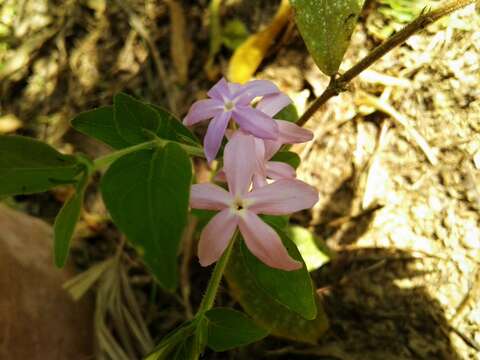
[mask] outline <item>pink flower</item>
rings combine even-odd
[[[270,161],[276,152],[285,144],[291,144],[307,142],[313,139],[313,134],[311,131],[304,129],[293,123],[288,121],[275,119],[279,129],[279,137],[275,140],[267,140],[255,139],[256,145],[256,169],[253,177],[254,187],[260,187],[267,184],[267,178],[275,180],[293,178],[297,176],[294,168],[287,164],[282,162]],[[273,117],[282,109],[292,101],[287,96],[286,99],[273,94],[265,97],[258,103],[256,109],[261,111],[268,115]]]
[[[290,144],[301,143],[309,141],[313,138],[313,132],[302,128],[291,122],[283,120],[275,120],[279,128],[279,138],[276,140],[264,140],[255,138],[255,148],[256,152],[255,163],[256,164],[253,177],[253,181],[254,187],[260,187],[267,184],[267,179],[277,180],[284,179],[292,179],[296,177],[296,172],[294,168],[283,162],[269,161],[284,144]],[[270,105],[269,100],[264,98],[258,105],[257,109],[266,110],[270,112],[277,113],[280,109]],[[218,181],[226,181],[224,170],[220,170],[215,178]],[[264,107],[267,104],[269,108]],[[228,131],[226,136],[229,137]]]
[[[286,270],[295,270],[300,268],[303,264],[291,258],[275,230],[261,220],[257,214],[284,215],[312,207],[318,200],[318,193],[314,188],[303,182],[295,179],[284,179],[249,192],[255,167],[255,140],[253,136],[237,131],[226,146],[224,156],[225,170],[229,191],[210,183],[192,185],[190,204],[195,208],[219,211],[206,226],[203,230],[200,239],[198,251],[199,260],[202,266],[207,266],[218,260],[228,245],[236,229],[239,228],[249,250],[258,258],[270,267]]]
[[[212,119],[208,127],[204,142],[205,152],[208,162],[211,162],[216,156],[221,145],[222,140],[229,122],[233,118],[240,128],[246,132],[263,139],[277,140],[278,134],[278,126],[272,118],[265,113],[254,108],[250,104],[254,98],[261,96],[267,97],[267,106],[269,107],[284,100],[285,95],[281,94],[278,88],[271,82],[264,80],[253,80],[243,85],[227,82],[223,77],[219,82],[212,87],[207,93],[210,99],[199,100],[193,104],[183,122],[185,125],[190,126],[207,119]]]
[[[285,144],[294,144],[307,142],[313,139],[313,133],[310,131],[299,126],[292,122],[275,119],[275,121],[279,129],[279,136],[275,139],[271,140],[267,139],[264,141],[265,145],[265,156],[267,160],[271,159],[276,152]],[[285,103],[285,99],[276,99],[275,94],[270,96],[265,96],[257,105],[256,109],[261,111],[267,115],[273,117],[282,109],[292,101],[287,97],[285,97],[290,101]]]

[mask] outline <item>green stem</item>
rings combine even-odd
[[[135,145],[116,151],[104,156],[99,158],[94,161],[94,170],[100,169],[108,165],[119,158],[127,154],[141,150],[153,148],[157,146],[164,146],[170,142],[178,144],[181,147],[190,155],[201,157],[204,157],[203,149],[193,146],[183,144],[173,141],[158,138],[153,140],[142,143]]]
[[[302,126],[330,99],[346,89],[346,85],[353,79],[390,51],[403,43],[413,35],[423,29],[428,25],[453,12],[474,3],[479,0],[451,0],[438,8],[428,12],[424,12],[413,21],[372,50],[369,54],[338,78],[332,77],[328,86],[321,95],[317,97],[296,123],[298,126]]]
[[[205,294],[198,310],[197,315],[202,315],[213,307],[216,295],[225,269],[232,251],[233,246],[238,233],[235,233],[232,238],[227,248],[222,256],[216,264],[211,277]]]

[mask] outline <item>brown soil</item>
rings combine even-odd
[[[331,322],[331,328],[319,346],[312,347],[271,339],[239,351],[215,355],[208,353],[207,359],[480,359],[480,270],[479,266],[480,244],[480,47],[479,16],[471,9],[456,14],[414,37],[373,66],[371,72],[356,79],[347,91],[329,102],[307,125],[315,134],[315,142],[296,149],[304,160],[298,177],[318,187],[321,200],[310,214],[295,219],[310,227],[338,254],[330,264],[313,273]],[[203,96],[212,83],[207,80],[203,68],[208,55],[207,1],[183,1],[187,24],[185,49],[191,49],[188,82],[181,84],[170,57],[170,10],[164,1],[129,1],[127,8],[118,6],[118,2],[90,1],[4,0],[0,9],[14,9],[18,15],[8,23],[11,29],[0,41],[0,122],[13,115],[20,121],[19,133],[36,136],[67,152],[82,151],[94,156],[107,150],[68,129],[68,121],[76,112],[110,102],[114,93],[124,90],[162,105],[167,105],[163,84],[174,83],[173,101],[178,115],[183,115],[192,101]],[[271,79],[292,96],[300,109],[326,86],[327,80],[316,68],[296,33],[273,48],[257,77]],[[184,310],[177,298],[159,292],[134,259],[127,266],[140,306],[155,339],[183,320]],[[75,255],[79,264],[86,268],[111,254],[120,237],[104,220],[105,211],[92,185]],[[363,16],[344,64],[348,68],[378,42],[378,30],[387,20],[376,12],[373,0]],[[274,11],[276,1],[261,2],[249,1],[223,12],[224,17],[239,16],[251,31],[258,29]],[[51,220],[63,195],[56,192],[48,196],[23,198],[27,210]],[[192,304],[198,304],[208,276],[191,261]],[[382,111],[368,96],[375,96],[397,110],[396,119]],[[218,71],[225,70],[230,52],[224,48],[217,57]],[[430,160],[412,135],[412,128],[429,144]],[[160,75],[162,66],[167,69],[167,79]],[[408,126],[399,125],[405,117]]]

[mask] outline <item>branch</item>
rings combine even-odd
[[[453,12],[476,2],[478,0],[452,0],[437,9],[422,14],[400,31],[393,35],[373,50],[364,58],[342,75],[337,78],[332,76],[330,83],[324,91],[310,106],[300,118],[297,124],[302,127],[313,115],[317,110],[331,98],[337,95],[341,92],[345,90],[347,84],[353,79],[390,51],[403,43],[410,37],[441,18]]]

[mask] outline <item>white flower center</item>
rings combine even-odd
[[[240,215],[240,216],[244,213],[248,206],[250,202],[240,198],[236,198],[231,204],[231,211],[232,211],[238,215]]]
[[[231,101],[227,101],[226,103],[225,101],[224,107],[224,111],[227,112],[233,110],[235,106],[235,103]]]

